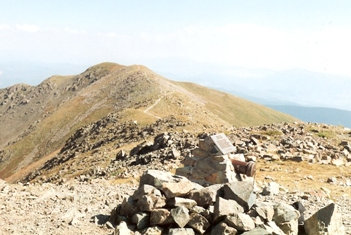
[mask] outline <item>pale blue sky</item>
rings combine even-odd
[[[62,74],[77,73],[89,66],[105,61],[111,61],[123,64],[143,64],[173,79],[191,79],[202,76],[201,83],[212,85],[214,81],[218,83],[218,78],[209,75],[216,74],[223,79],[243,79],[265,77],[270,74],[296,70],[313,72],[330,76],[342,76],[344,80],[351,80],[351,68],[349,64],[351,60],[351,1],[261,0],[223,1],[195,0],[121,1],[103,0],[99,1],[79,0],[71,1],[59,0],[0,0],[0,88],[19,82],[35,84],[54,73]],[[343,96],[337,101],[332,101],[336,106],[351,109],[351,104],[343,100],[351,98]]]

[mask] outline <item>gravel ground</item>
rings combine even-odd
[[[110,234],[114,231],[105,224],[111,211],[118,203],[122,201],[124,196],[131,194],[136,188],[136,186],[126,184],[114,185],[104,180],[93,180],[91,183],[72,181],[63,185],[46,184],[40,185],[34,185],[8,184],[3,181],[0,182],[0,234],[100,234]]]
[[[10,184],[0,180],[0,234],[109,234],[113,234],[113,228],[109,227],[106,222],[111,211],[118,203],[122,202],[123,198],[133,193],[136,189],[138,185],[126,184],[113,184],[109,181],[101,179],[97,179],[89,182],[81,182],[74,180],[61,185],[47,183],[40,185],[38,184],[34,185]],[[257,201],[275,202],[274,203],[281,201],[288,203],[299,201],[306,207],[305,218],[309,218],[313,213],[332,202],[327,192],[321,191],[313,193],[295,192],[287,192],[281,191],[280,195],[266,196],[258,195]],[[346,230],[346,234],[351,234],[351,199],[345,196],[340,198],[336,201],[339,213],[341,213]]]

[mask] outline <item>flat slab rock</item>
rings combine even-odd
[[[141,177],[140,181],[140,185],[148,184],[153,186],[160,190],[165,194],[167,198],[172,198],[178,196],[184,196],[192,190],[196,189],[200,189],[204,188],[200,185],[190,181],[186,177],[170,174],[172,173],[156,170],[147,170]]]

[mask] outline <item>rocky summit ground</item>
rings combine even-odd
[[[112,209],[134,190],[135,186],[128,184],[114,184],[105,180],[94,180],[90,182],[84,182],[72,181],[62,185],[47,184],[39,185],[8,184],[2,180],[0,183],[0,234],[109,234],[113,230],[106,223]]]
[[[46,183],[41,185],[37,184],[9,184],[3,181],[0,182],[0,228],[1,234],[112,234],[114,231],[114,226],[109,222],[109,217],[113,208],[114,208],[137,189],[137,182],[132,183],[121,184],[121,182],[109,181],[101,179],[96,179],[89,182],[84,182],[73,180],[60,185]],[[305,217],[307,218],[321,208],[327,205],[331,202],[330,193],[322,190],[313,193],[300,191],[290,191],[283,187],[276,195],[265,196],[258,194],[258,201],[265,202],[279,202],[292,203],[298,201],[302,202],[306,208]],[[337,204],[345,225],[347,234],[351,234],[351,201],[349,197],[342,197],[337,200]],[[257,190],[262,193],[262,188]]]
[[[176,167],[182,167],[187,158],[192,157],[192,152],[198,145],[198,140],[212,133],[190,133],[184,129],[183,123],[173,119],[160,120],[155,125],[141,128],[136,122],[120,127],[108,124],[98,125],[93,124],[81,129],[69,139],[61,150],[36,171],[23,179],[21,183],[9,184],[1,180],[0,187],[0,230],[2,234],[113,234],[115,224],[108,222],[113,209],[137,189],[139,177],[148,169],[155,169],[174,172]],[[256,161],[257,168],[255,193],[259,202],[284,202],[290,204],[299,200],[306,208],[305,217],[307,218],[315,212],[333,201],[337,207],[347,234],[351,234],[351,172],[350,168],[351,156],[351,130],[346,128],[317,124],[295,123],[284,123],[245,128],[233,128],[224,130],[236,149],[234,155],[241,155],[247,160]],[[275,193],[263,193],[270,190]]]

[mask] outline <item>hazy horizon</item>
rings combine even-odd
[[[349,44],[351,37],[351,18],[348,11],[351,7],[351,1],[290,1],[226,1],[216,2],[203,0],[187,1],[103,1],[25,1],[21,1],[1,1],[0,6],[3,11],[0,17],[0,88],[19,83],[37,84],[52,75],[76,74],[95,64],[105,61],[110,61],[128,65],[133,64],[142,64],[171,79],[197,82],[201,84],[250,97],[311,106],[328,107],[351,110],[351,69],[348,63],[351,56],[351,48]]]

